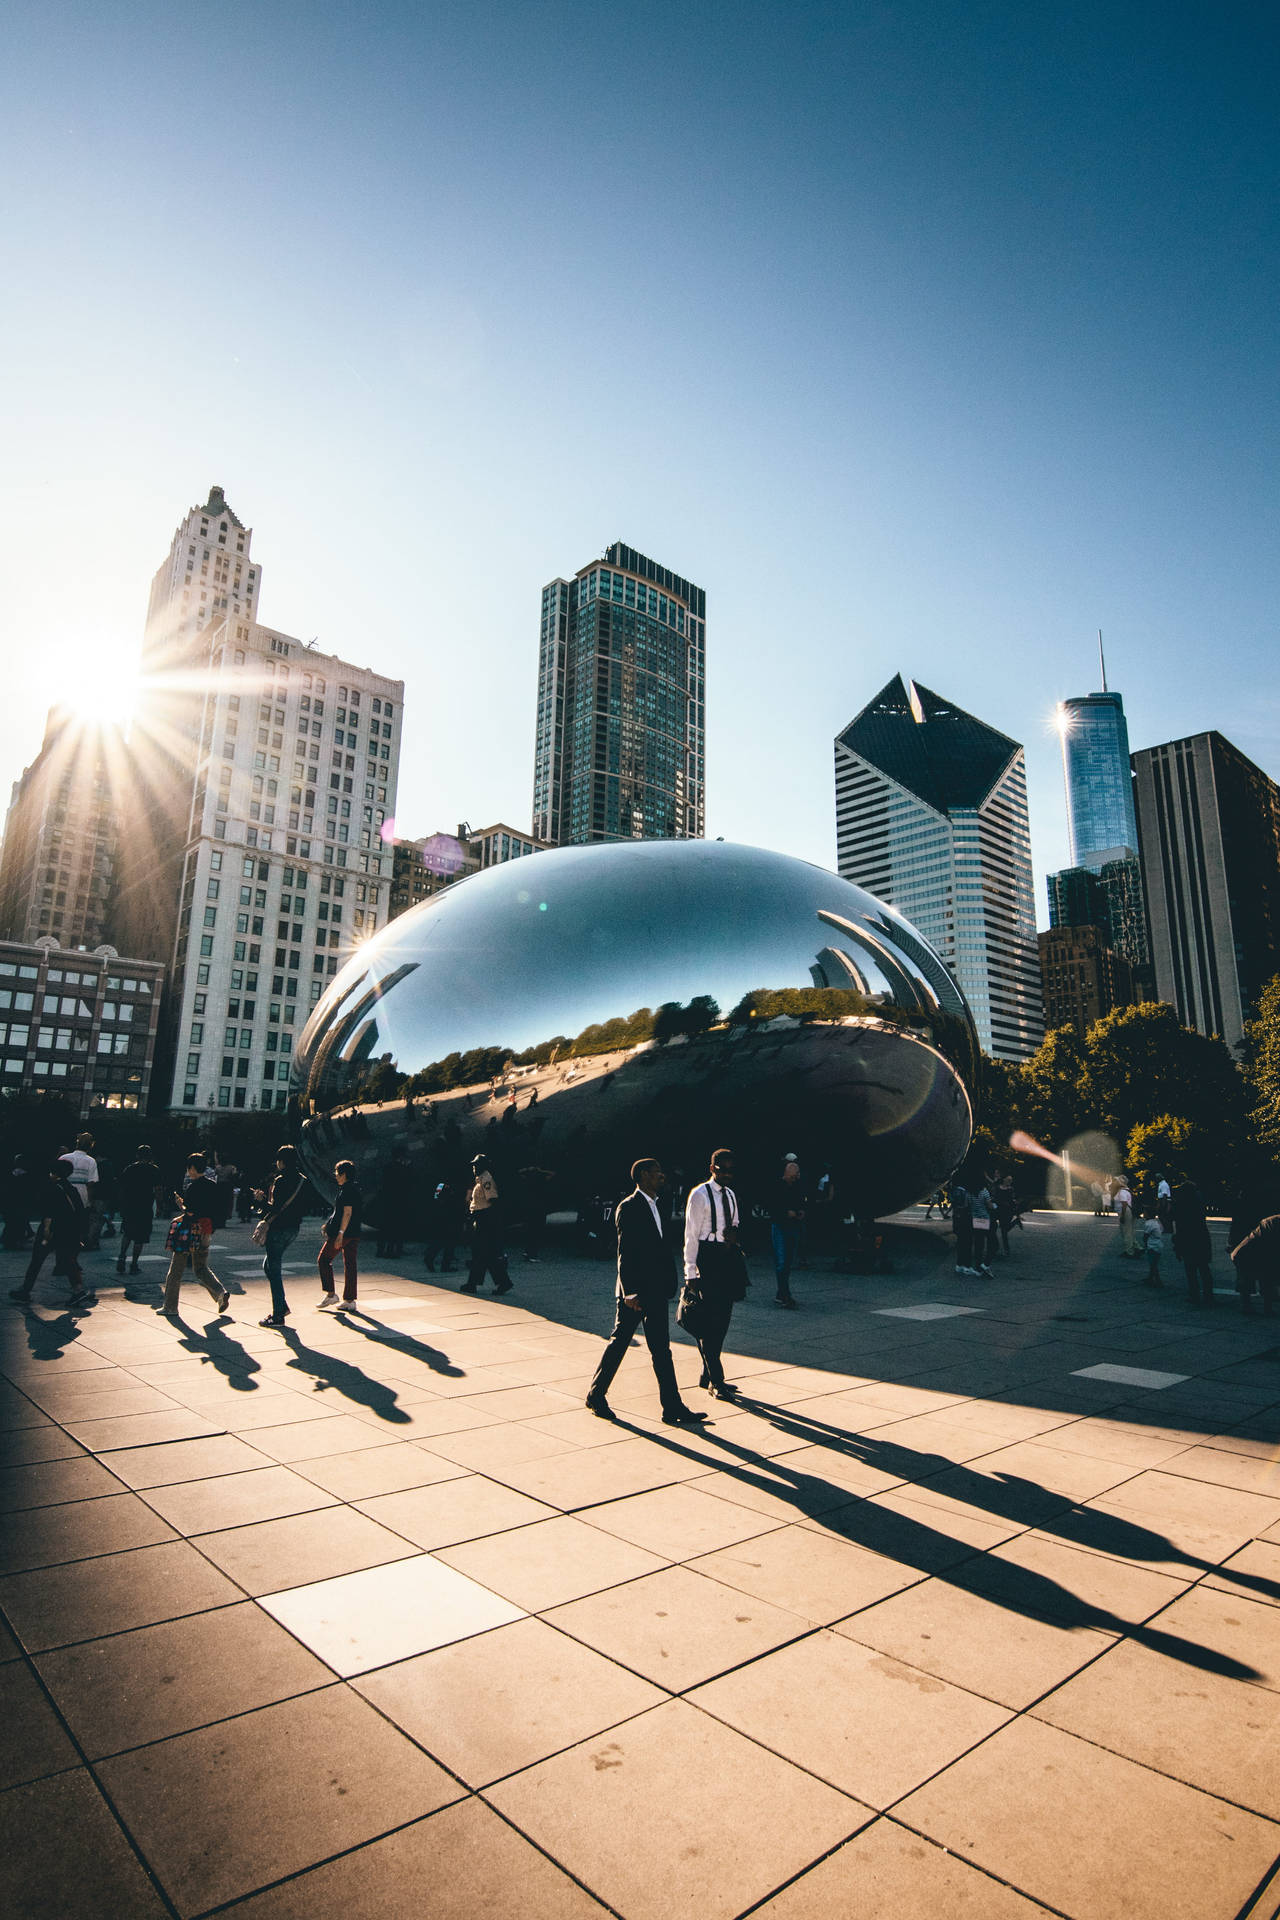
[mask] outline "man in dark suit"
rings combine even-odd
[[[676,1267],[657,1200],[665,1184],[664,1172],[656,1159],[638,1160],[630,1171],[636,1188],[616,1208],[617,1247],[617,1301],[615,1327],[602,1356],[586,1400],[587,1407],[601,1418],[614,1417],[605,1397],[635,1333],[642,1323],[661,1397],[663,1422],[670,1425],[694,1424],[708,1417],[685,1406],[680,1396],[671,1355],[668,1315],[669,1302],[676,1292]]]

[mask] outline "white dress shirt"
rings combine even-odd
[[[663,1226],[657,1203],[654,1197],[646,1193],[642,1189],[638,1189],[647,1201],[655,1222],[660,1238],[663,1237]]]
[[[725,1241],[725,1228],[738,1224],[738,1208],[733,1191],[712,1181],[703,1183],[690,1192],[686,1208],[684,1245],[684,1259],[686,1280],[696,1280],[698,1273],[697,1261],[699,1244],[707,1240]],[[714,1191],[714,1216],[709,1189]]]

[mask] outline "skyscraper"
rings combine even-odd
[[[554,845],[637,838],[701,837],[705,829],[705,592],[619,542],[569,580],[556,579],[543,589],[533,803],[533,838]]]
[[[176,1109],[285,1106],[294,1035],[350,948],[387,919],[393,857],[383,835],[394,814],[404,685],[257,622],[260,571],[251,559],[251,535],[216,488],[184,518],[153,584],[143,654],[146,690],[131,742],[139,789],[135,820],[122,842],[116,923],[124,949],[168,964],[171,982],[166,1037],[173,1078],[170,1105]]]
[[[1138,823],[1157,992],[1187,1025],[1236,1045],[1263,984],[1280,969],[1280,786],[1220,734],[1209,731],[1138,752],[1133,756]]]
[[[1064,700],[1058,709],[1066,789],[1071,865],[1098,872],[1108,862],[1136,857],[1137,841],[1127,727],[1120,693],[1105,691]]]
[[[0,856],[0,937],[27,943],[46,935],[64,947],[94,948],[110,938],[109,919],[119,821],[131,788],[123,738],[118,726],[91,724],[62,707],[50,710],[40,753],[14,785]]]
[[[1033,1052],[1043,1035],[1040,975],[1035,923],[1023,747],[919,684],[895,676],[835,740],[838,871],[901,911],[944,959],[969,1003],[984,1050],[999,1058],[1018,1061]]]

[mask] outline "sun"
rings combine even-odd
[[[87,727],[96,725],[106,729],[126,727],[134,716],[139,692],[139,681],[136,671],[123,669],[110,658],[80,656],[74,664],[67,683],[59,690],[58,704],[72,713],[81,724]]]

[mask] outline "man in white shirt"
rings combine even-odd
[[[86,1247],[97,1246],[100,1221],[96,1205],[99,1186],[99,1169],[91,1151],[94,1145],[93,1136],[86,1132],[77,1136],[75,1149],[62,1157],[70,1161],[73,1169],[70,1182],[76,1198],[85,1209],[85,1220],[83,1242]]]
[[[685,1286],[697,1292],[702,1302],[697,1335],[704,1371],[699,1384],[718,1398],[733,1398],[738,1388],[725,1380],[721,1355],[730,1322],[734,1301],[745,1297],[746,1267],[738,1242],[739,1212],[736,1196],[728,1183],[732,1177],[733,1157],[730,1149],[718,1149],[712,1156],[709,1180],[691,1189],[686,1206],[684,1250]]]
[[[1136,1244],[1133,1197],[1126,1175],[1114,1196],[1114,1206],[1119,1225],[1122,1257],[1130,1258],[1140,1257]]]
[[[669,1302],[676,1290],[675,1261],[667,1240],[658,1197],[666,1183],[663,1170],[656,1158],[638,1160],[631,1169],[635,1190],[618,1205],[615,1215],[617,1231],[617,1285],[615,1325],[585,1399],[588,1409],[603,1419],[614,1417],[605,1396],[641,1322],[659,1389],[664,1424],[683,1425],[702,1422],[708,1417],[685,1406],[680,1395],[670,1349]]]

